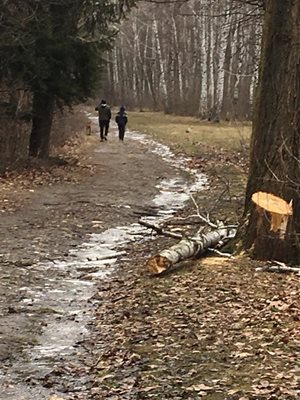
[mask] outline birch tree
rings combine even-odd
[[[118,58],[112,68],[116,68],[122,62],[124,66],[120,82],[129,81],[128,77],[131,76],[130,83],[127,89],[125,102],[129,105],[159,109],[173,113],[195,115],[203,118],[216,119],[220,117],[230,119],[234,118],[247,119],[251,118],[251,109],[256,79],[260,37],[260,16],[257,12],[258,6],[232,0],[191,0],[182,2],[142,2],[129,19],[120,28],[120,39],[116,45],[123,48],[118,53]],[[122,84],[118,85],[114,81],[114,89],[107,90],[107,94],[122,92]],[[137,97],[137,83],[139,88]]]

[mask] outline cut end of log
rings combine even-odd
[[[287,228],[287,224],[289,216],[293,214],[292,201],[288,204],[285,200],[270,193],[262,192],[257,192],[252,195],[252,201],[257,205],[258,211],[262,210],[262,209],[271,213],[271,225],[270,230],[274,232],[280,232],[280,238],[284,238],[285,233]]]
[[[151,274],[156,275],[160,274],[170,267],[170,261],[165,257],[159,256],[161,255],[156,255],[148,260],[147,265],[148,269]]]

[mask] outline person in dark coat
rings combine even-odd
[[[94,109],[99,112],[98,113],[99,118],[100,136],[100,140],[103,141],[103,140],[107,140],[107,138],[109,127],[111,116],[111,110],[109,106],[106,102],[105,100],[102,100],[100,104]]]
[[[122,106],[121,105],[120,110],[117,114],[115,120],[118,126],[119,134],[119,140],[123,141],[124,139],[126,125],[128,121],[128,117],[124,106]]]

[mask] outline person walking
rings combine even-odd
[[[104,99],[103,99],[99,105],[94,109],[99,112],[98,113],[99,118],[100,136],[100,141],[107,140],[107,138],[109,127],[111,116],[111,110],[109,106]]]
[[[119,111],[116,116],[115,120],[118,126],[119,134],[119,140],[124,141],[125,130],[127,122],[128,122],[128,117],[124,106],[121,106]]]

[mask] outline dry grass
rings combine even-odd
[[[221,148],[228,151],[239,151],[248,145],[251,132],[251,125],[233,122],[231,123],[215,123],[203,121],[192,117],[177,116],[151,112],[129,112],[129,128],[152,134],[161,141],[173,145],[172,147],[181,150],[190,155],[198,155],[201,145],[207,145],[212,147]]]
[[[239,123],[214,123],[203,121],[190,117],[166,115],[162,113],[144,112],[129,112],[130,129],[151,134],[157,141],[162,142],[172,148],[174,153],[181,153],[191,156],[191,162],[189,166],[203,172],[209,177],[209,187],[215,191],[211,198],[204,191],[197,194],[197,201],[201,208],[213,214],[215,218],[230,220],[236,224],[243,210],[244,196],[247,179],[249,152],[249,142],[251,131],[251,125]]]

